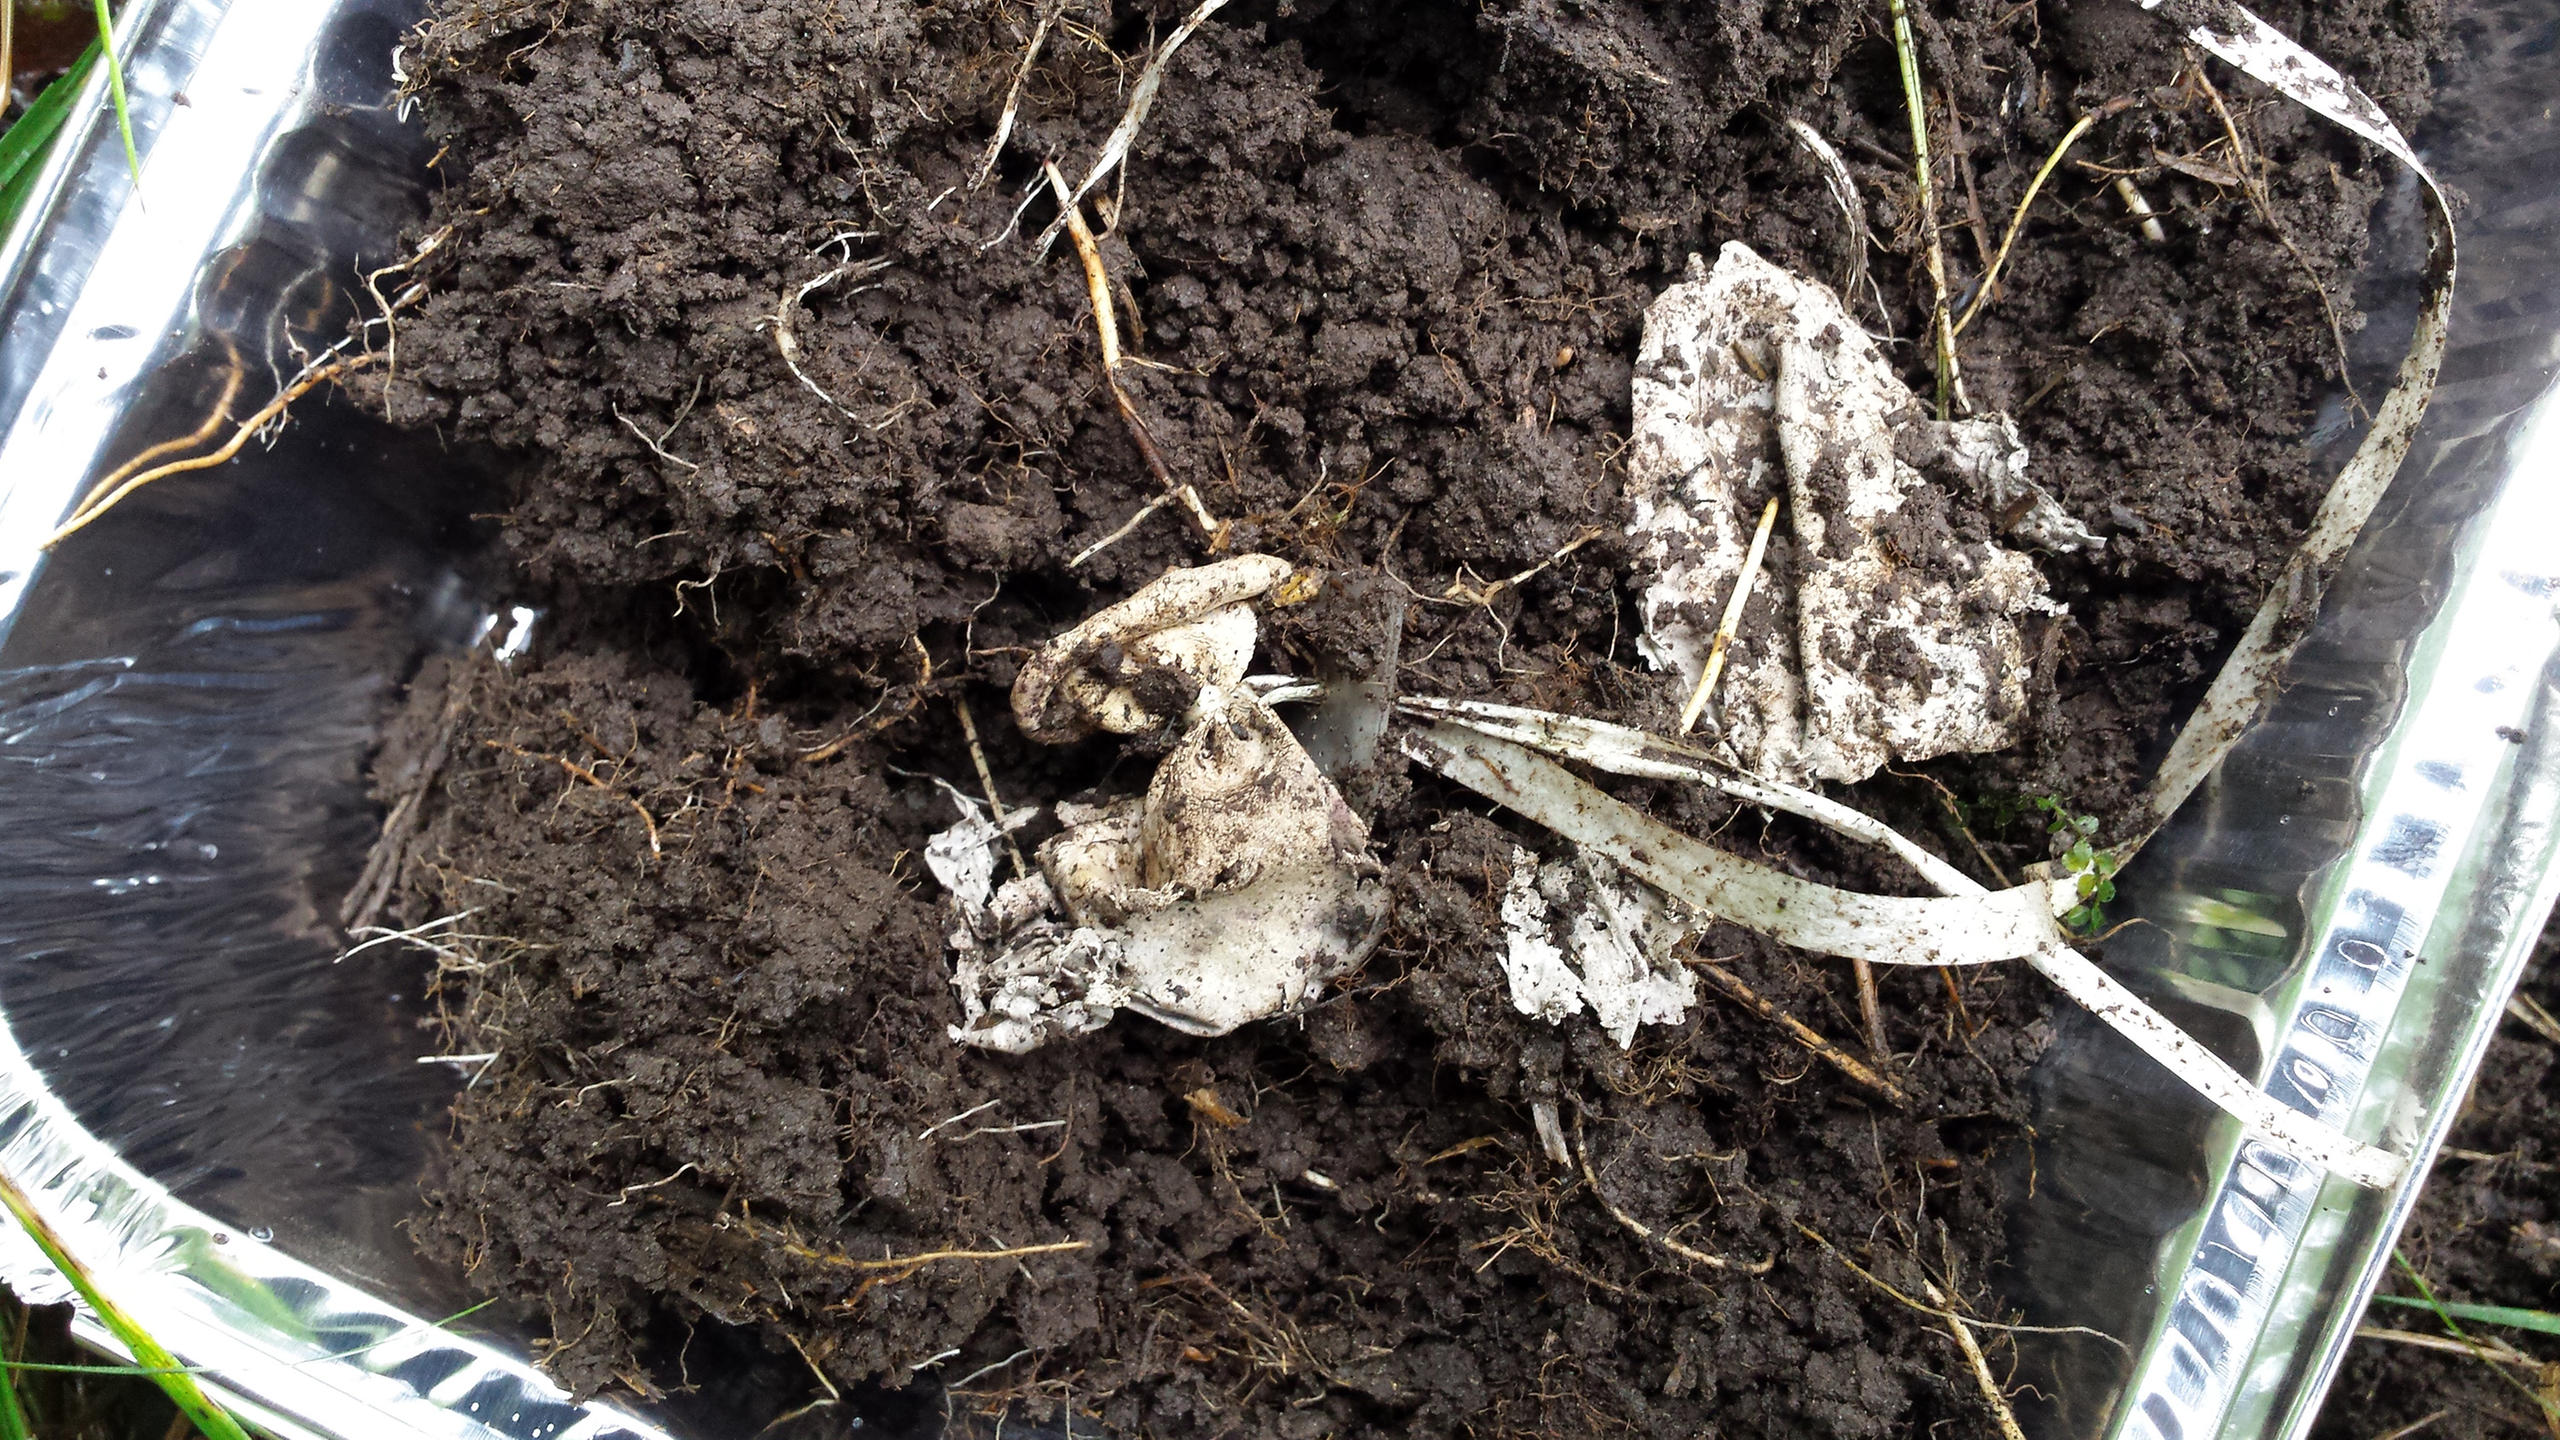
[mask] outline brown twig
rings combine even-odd
[[[1900,1087],[1832,1043],[1758,993],[1719,964],[1694,955],[1686,961],[1722,992],[1780,1026],[1797,1042],[1859,1084],[1877,1092],[1896,1106],[1908,1106],[1910,1097]]]

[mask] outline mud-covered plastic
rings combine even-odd
[[[292,1440],[718,1438],[750,1429],[747,1406],[716,1388],[649,1417],[572,1400],[536,1370],[531,1320],[468,1307],[461,1279],[426,1267],[402,1230],[474,1057],[435,1054],[420,956],[388,945],[344,961],[337,914],[379,824],[364,771],[386,702],[422,656],[480,635],[501,581],[476,522],[491,465],[313,395],[274,445],[136,497],[47,556],[39,546],[98,475],[214,414],[235,375],[261,394],[346,330],[365,271],[389,263],[427,194],[423,137],[400,111],[398,52],[417,0],[132,0],[122,18],[144,198],[93,93],[0,256],[0,1117],[0,1162],[168,1345],[256,1423]],[[2035,1082],[2037,1145],[2022,1167],[2008,1298],[2037,1321],[2115,1338],[2021,1337],[2040,1434],[2073,1437],[2291,1436],[2305,1431],[2551,901],[2560,781],[2560,491],[2546,477],[2560,466],[2560,120],[2560,0],[2456,6],[2456,48],[2421,146],[2440,178],[2469,197],[2453,350],[2420,441],[2332,592],[2281,701],[2121,880],[2125,912],[2147,919],[2109,947],[2110,968],[2276,1095],[2414,1158],[2397,1190],[2358,1191],[2252,1143],[2096,1021],[2065,1008]],[[2362,357],[2387,370],[2411,326],[2424,236],[2414,180],[2379,206]],[[823,1418],[873,1434],[939,1434],[948,1414],[927,1396],[880,1397]],[[39,1299],[68,1293],[29,1246],[0,1234],[0,1279]],[[2310,441],[2342,459],[2355,435],[2344,397]]]

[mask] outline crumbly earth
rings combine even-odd
[[[395,420],[520,451],[525,473],[500,531],[545,622],[534,656],[431,668],[376,767],[386,802],[421,793],[395,911],[410,923],[472,911],[444,989],[456,1045],[501,1056],[464,1097],[418,1233],[486,1286],[548,1310],[554,1371],[578,1387],[680,1393],[700,1336],[743,1338],[874,1397],[899,1385],[1148,1436],[1583,1433],[1900,1436],[1989,1418],[1945,1332],[1854,1271],[1996,1311],[2005,1200],[2025,1178],[2022,1092],[2047,998],[2025,974],[1884,976],[1882,1065],[1911,1099],[1889,1104],[1724,997],[1621,1051],[1585,1019],[1550,1029],[1512,1011],[1495,957],[1495,908],[1524,827],[1391,765],[1346,784],[1389,869],[1397,916],[1380,952],[1307,1017],[1198,1041],[1134,1019],[1020,1059],[961,1051],[924,838],[954,816],[934,776],[974,789],[962,704],[1011,803],[1133,789],[1145,762],[1108,742],[1044,750],[1014,734],[1002,697],[1026,648],[1211,544],[1176,505],[1070,568],[1159,491],[1100,386],[1083,274],[1031,186],[1043,155],[1081,176],[1179,10],[1065,0],[1026,71],[1038,10],[986,0],[500,4],[441,3],[409,59],[450,180],[431,224],[449,227],[375,399]],[[1125,173],[1097,189],[1133,395],[1168,466],[1223,524],[1215,544],[1334,569],[1341,582],[1265,631],[1266,667],[1361,673],[1400,631],[1399,686],[1662,724],[1684,699],[1635,656],[1620,468],[1639,315],[1688,255],[1739,237],[1781,264],[1838,281],[1853,260],[1839,209],[1780,121],[1806,119],[1847,157],[1876,239],[1854,308],[1925,391],[1925,294],[1905,113],[1881,6],[1727,0],[1234,0],[1172,62]],[[2007,866],[2043,856],[2040,828],[1997,797],[2054,793],[2101,815],[2121,809],[2302,524],[2321,482],[2301,441],[2337,384],[2337,338],[2383,167],[2227,71],[2212,77],[2250,151],[2241,163],[2189,58],[2123,0],[1915,5],[1953,283],[1970,286],[2034,170],[2080,111],[2130,96],[2059,172],[1962,350],[1972,399],[2018,414],[2043,481],[2108,547],[2040,562],[2071,614],[2034,635],[2033,732],[2011,755],[1927,767],[1968,804],[1985,854]],[[2423,111],[2434,4],[2265,7],[2409,119]],[[1700,945],[1771,1002],[1854,1049],[1864,1027],[1846,969],[1719,928]],[[1619,794],[1801,872],[1875,887],[1907,883],[1838,844],[1666,785]],[[1979,865],[1926,781],[1886,778],[1857,798]],[[752,1424],[792,1405],[804,1366],[740,1404]],[[2120,169],[2162,217],[2153,243],[2107,182]],[[1575,1161],[1551,1162],[1530,1118],[1553,1105]],[[973,184],[1019,72],[1012,137]]]

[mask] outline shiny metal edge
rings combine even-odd
[[[41,545],[96,467],[130,399],[191,334],[195,289],[204,264],[240,234],[252,200],[247,188],[272,144],[319,105],[310,74],[338,0],[135,0],[118,23],[143,174],[138,202],[103,102],[103,73],[82,98],[85,122],[64,135],[34,200],[0,246],[0,310],[11,352],[0,378],[0,632],[6,632],[43,561]],[[579,1403],[517,1354],[447,1331],[183,1205],[76,1122],[5,1027],[0,1025],[0,1167],[26,1191],[98,1282],[245,1419],[286,1440],[668,1440],[663,1430],[610,1406]],[[0,1228],[0,1280],[38,1303],[74,1299],[66,1282],[15,1226]],[[85,1306],[73,1322],[83,1340],[113,1355],[121,1350]]]
[[[2442,957],[2441,922],[2465,923],[2458,898],[2475,872],[2496,865],[2512,831],[2495,821],[2504,806],[2530,825],[2547,825],[2553,798],[2545,775],[2515,762],[2546,670],[2560,655],[2560,574],[2549,538],[2560,532],[2560,489],[2533,481],[2560,462],[2560,403],[2546,396],[2521,438],[2526,452],[2473,532],[2477,543],[2412,667],[2412,703],[2368,775],[2368,809],[2351,851],[2322,885],[2299,978],[2276,1004],[2282,1022],[2255,1079],[2290,1106],[2412,1157],[2409,1172],[2388,1198],[2392,1236],[2412,1206],[2455,1107],[2376,1064],[2392,1035],[2425,1017],[2403,1013],[2429,952]],[[2236,1140],[2185,1254],[2166,1267],[2167,1303],[2111,1430],[2127,1440],[2192,1440],[2200,1435],[2266,1435],[2268,1349],[2295,1358],[2290,1340],[2313,1326],[2330,1336],[2286,1432],[2308,1426],[2346,1330],[2288,1306],[2298,1261],[2318,1261],[2322,1226],[2366,1197],[2258,1140]],[[2488,1015],[2471,1014],[2456,1077],[2467,1079],[2550,903],[2550,848],[2542,845],[2527,880],[2538,901],[2517,907],[2488,982]],[[2354,1263],[2361,1278],[2345,1305],[2316,1308],[2353,1319],[2380,1273],[2388,1245]]]
[[[2209,1203],[2161,1271],[2166,1303],[2108,1433],[2126,1440],[2292,1435],[2306,1429],[2452,1115],[2551,903],[2554,879],[2548,833],[2556,795],[2544,755],[2518,756],[2551,720],[2539,712],[2546,671],[2560,662],[2560,562],[2549,537],[2560,533],[2560,488],[2540,481],[2560,465],[2560,394],[2546,393],[2519,434],[2507,481],[2474,528],[2453,592],[2420,642],[2407,709],[2367,773],[2365,821],[2311,907],[2306,962],[2274,1005],[2279,1021],[2256,1079],[2291,1106],[2412,1157],[2409,1173],[2384,1201],[2384,1224],[2367,1215],[2353,1229],[2365,1251],[2350,1257],[2349,1219],[2374,1198],[2258,1142],[2226,1134]],[[2502,907],[2487,953],[2469,976],[2444,974],[2484,875],[2531,898]],[[2453,1031],[2455,1063],[2429,1066],[2434,1084],[2388,1062],[2433,1022]],[[2342,1288],[2331,1272],[2344,1260],[2356,1278]],[[2287,1415],[2282,1431],[2267,1429],[2278,1407]]]
[[[261,1427],[293,1440],[663,1440],[665,1433],[612,1407],[579,1403],[518,1358],[398,1309],[179,1203],[85,1132],[53,1095],[13,1039],[0,1044],[0,1168],[18,1181],[92,1271],[96,1285],[148,1324],[154,1338],[204,1375],[207,1388]],[[67,1285],[20,1230],[0,1230],[0,1279],[38,1303],[72,1299]],[[119,1347],[84,1308],[75,1325],[85,1340],[112,1353]]]

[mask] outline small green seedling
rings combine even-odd
[[[2036,808],[2047,815],[2049,833],[2068,846],[2058,859],[2074,878],[2078,905],[2063,917],[2068,928],[2082,934],[2094,934],[2104,926],[2104,905],[2115,900],[2116,889],[2112,878],[2120,863],[2111,852],[2097,848],[2092,841],[2100,823],[2095,816],[2073,816],[2056,797],[2044,796],[2035,801]]]

